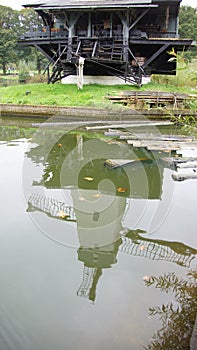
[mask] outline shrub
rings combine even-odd
[[[36,75],[32,76],[28,79],[28,83],[30,84],[37,83],[43,83],[47,82],[47,77],[45,75],[41,74],[34,74]]]
[[[30,78],[30,74],[28,65],[26,61],[25,60],[21,60],[19,63],[19,82],[25,82]]]

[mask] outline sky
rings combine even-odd
[[[22,9],[22,4],[25,4],[32,1],[30,0],[0,0],[0,5],[7,6],[12,8],[18,10]],[[189,5],[195,8],[197,7],[196,0],[182,0],[182,5]]]

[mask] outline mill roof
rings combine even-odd
[[[43,0],[37,1],[39,0],[35,1],[30,1],[26,4],[22,5],[25,7],[30,7],[46,9],[76,9],[87,8],[85,9],[92,8],[116,8],[143,7],[151,7],[163,2],[168,3],[178,3],[182,0]]]

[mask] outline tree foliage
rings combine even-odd
[[[43,56],[38,50],[33,47],[29,46],[22,46],[18,44],[19,37],[23,35],[31,29],[37,30],[41,24],[41,20],[32,8],[26,8],[19,11],[13,10],[12,8],[0,5],[0,64],[3,70],[3,74],[6,74],[6,69],[14,63],[18,65],[20,61],[26,61],[28,67],[28,62],[35,62],[36,68],[40,74],[42,67],[46,65],[47,60]]]
[[[190,6],[182,6],[180,7],[179,20],[179,34],[181,38],[189,38],[197,42],[197,7],[196,9]],[[192,47],[188,52],[188,58],[192,57],[197,55],[197,47]]]
[[[15,49],[18,37],[17,36],[18,31],[19,27],[18,15],[18,11],[15,11],[8,7],[2,6],[0,6],[0,63],[2,66],[4,75],[6,72],[6,64],[12,62],[16,61],[16,53]]]
[[[146,282],[147,287],[153,285],[157,288],[166,293],[173,293],[175,301],[175,304],[171,303],[157,307],[151,307],[149,310],[150,316],[158,316],[162,323],[162,329],[155,334],[149,344],[144,348],[147,350],[190,350],[190,343],[194,329],[197,315],[197,270],[191,270],[188,274],[188,279],[179,278],[173,273],[163,275],[165,276],[151,277]]]
[[[190,6],[182,6],[180,7],[179,20],[179,34],[181,38],[190,38],[196,41],[197,41],[197,9],[194,8]]]

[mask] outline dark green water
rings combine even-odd
[[[30,119],[25,128],[21,128],[19,121],[12,126],[2,122],[0,144],[1,227],[0,234],[0,274],[1,278],[0,337],[1,350],[54,350],[104,349],[109,350],[137,350],[145,348],[150,345],[149,349],[188,349],[195,319],[196,301],[193,296],[195,283],[192,278],[189,289],[185,284],[181,290],[176,276],[190,282],[188,272],[196,269],[197,240],[196,235],[197,180],[189,180],[182,182],[174,182],[171,176],[174,170],[161,161],[162,154],[148,153],[143,150],[135,150],[126,144],[93,134],[69,133],[67,129],[58,131],[56,128],[32,129]],[[162,308],[163,314],[173,326],[167,327],[155,338],[158,342],[155,347],[150,344],[155,333],[162,328],[162,321],[159,315],[151,315],[150,308]],[[107,158],[134,159],[133,163],[123,168],[110,170],[103,164]],[[164,277],[155,285],[147,286],[151,276]],[[167,294],[164,289],[169,287],[170,275],[173,281],[172,288]],[[194,152],[187,150],[187,154],[197,156]],[[171,313],[166,307],[172,302]]]

